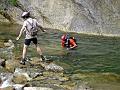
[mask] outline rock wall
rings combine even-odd
[[[21,20],[20,16],[23,11],[30,11],[32,15],[32,16],[36,17],[41,24],[42,26],[55,29],[59,29],[65,31],[69,31],[81,33],[90,34],[102,35],[111,36],[120,36],[120,29],[119,31],[120,25],[120,8],[120,0],[17,0],[17,4],[13,6],[8,3],[7,5],[5,0],[1,0],[0,3],[1,1],[2,10],[7,13],[10,18],[10,20],[8,19],[10,21],[14,21],[17,23],[21,23],[22,19]]]

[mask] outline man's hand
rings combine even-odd
[[[19,40],[20,38],[21,37],[17,37],[16,40]]]
[[[43,30],[43,32],[46,32],[46,30]]]

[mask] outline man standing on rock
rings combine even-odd
[[[24,20],[24,22],[19,34],[19,36],[15,39],[18,40],[19,40],[22,35],[23,32],[25,32],[25,40],[23,49],[22,60],[20,61],[20,65],[21,64],[25,65],[26,57],[27,49],[31,42],[31,41],[35,44],[37,51],[39,54],[43,62],[44,59],[45,61],[44,55],[43,57],[42,52],[39,46],[38,47],[37,37],[38,27],[44,32],[46,31],[44,30],[43,29],[39,23],[38,24],[37,20],[30,17],[30,13],[28,12],[23,12],[22,17]]]

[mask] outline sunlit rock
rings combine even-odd
[[[10,87],[11,88],[13,84],[12,81],[13,75],[10,73],[1,73],[1,78],[2,82],[0,88],[7,90],[4,88],[9,88]]]
[[[24,90],[24,87],[27,85],[25,84],[16,84],[12,86],[16,89],[14,90]]]
[[[14,44],[12,40],[10,38],[7,43],[6,41],[4,44],[4,45],[10,49],[13,49],[14,48]]]
[[[5,68],[10,72],[14,72],[16,65],[17,65],[15,61],[11,60],[7,60],[5,64]]]
[[[60,66],[53,63],[47,63],[43,62],[43,64],[41,61],[41,65],[45,68],[45,70],[55,71],[56,72],[60,72],[64,71],[63,67]]]
[[[89,85],[82,84],[78,86],[75,90],[94,90],[94,89],[88,86]]]
[[[13,86],[8,86],[10,87],[0,88],[0,90],[15,90]]]
[[[54,90],[52,88],[42,87],[25,87],[24,90]]]
[[[32,78],[30,78],[28,74],[24,71],[21,69],[17,68],[14,73],[13,78],[13,82],[17,84],[24,84],[28,81],[32,80]]]

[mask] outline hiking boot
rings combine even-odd
[[[25,61],[30,62],[28,61],[33,61],[29,58],[27,57],[26,56]]]
[[[27,60],[23,59],[20,61],[20,64],[25,65],[25,61]]]
[[[42,55],[40,55],[40,56],[42,60],[40,61],[45,61],[45,57]]]

